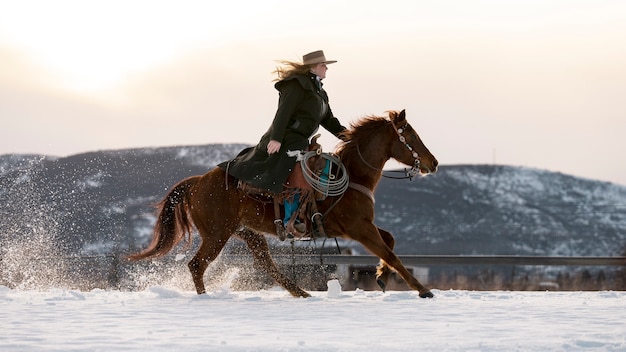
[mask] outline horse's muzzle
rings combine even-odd
[[[431,165],[431,167],[429,167],[423,163],[420,164],[420,171],[421,173],[426,175],[427,174],[436,173],[438,168],[438,161],[435,159],[433,159]]]

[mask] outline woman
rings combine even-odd
[[[219,165],[234,177],[252,186],[274,193],[281,193],[288,184],[288,177],[296,167],[296,157],[288,155],[287,151],[305,150],[309,144],[309,138],[316,132],[320,125],[338,137],[345,128],[333,114],[328,103],[328,97],[320,82],[326,77],[327,65],[338,61],[326,59],[322,50],[304,54],[302,62],[280,61],[284,65],[275,70],[277,77],[275,87],[279,92],[278,108],[272,124],[256,146],[245,149],[234,159]],[[293,202],[285,201],[285,215],[284,224],[286,224],[298,206],[298,195]],[[301,233],[302,225],[295,228]]]

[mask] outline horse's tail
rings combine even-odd
[[[152,241],[148,248],[141,252],[136,254],[131,255],[127,258],[134,261],[149,258],[157,258],[165,255],[184,239],[185,239],[187,247],[191,242],[192,222],[188,214],[189,199],[191,195],[191,189],[197,183],[201,176],[193,176],[183,180],[174,186],[169,193],[161,202],[157,204],[157,209],[159,214],[154,228]]]

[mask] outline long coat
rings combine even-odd
[[[244,149],[235,159],[220,164],[219,166],[227,171],[230,175],[251,185],[275,193],[282,193],[285,182],[296,164],[296,158],[288,155],[286,151],[305,150],[309,143],[309,138],[316,132],[320,125],[338,137],[345,128],[333,115],[328,103],[328,96],[314,74],[310,73],[305,75],[296,75],[277,82],[274,87],[279,91],[279,99],[278,108],[272,124],[256,146]],[[282,143],[279,152],[269,155],[266,147],[271,139]]]

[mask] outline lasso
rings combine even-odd
[[[349,185],[349,176],[343,164],[337,157],[329,153],[319,153],[315,151],[310,151],[303,154],[300,164],[303,172],[304,178],[311,187],[325,196],[341,196],[347,189]],[[326,160],[326,165],[322,173],[319,175],[313,170],[309,166],[308,162],[311,157],[319,157]]]

